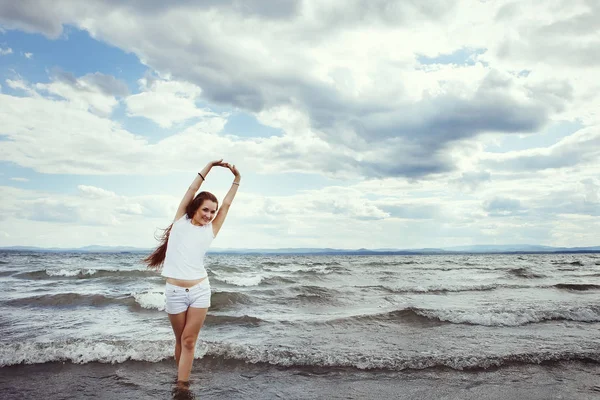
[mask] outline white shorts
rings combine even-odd
[[[166,302],[165,305],[165,311],[169,314],[176,314],[187,311],[188,307],[199,308],[209,308],[211,304],[211,289],[208,277],[194,286],[188,288],[177,286],[166,282],[165,291]]]

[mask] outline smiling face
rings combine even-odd
[[[214,218],[216,214],[217,210],[217,203],[213,201],[209,200],[204,200],[201,206],[199,207],[194,216],[193,221],[196,225],[205,225],[211,222]]]

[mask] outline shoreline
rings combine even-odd
[[[432,369],[397,371],[309,368],[285,368],[264,364],[225,363],[209,359],[196,359],[192,370],[190,391],[195,398],[210,399],[324,399],[424,399],[489,400],[512,399],[540,400],[555,399],[586,400],[600,398],[600,363],[586,362],[561,362],[544,365],[532,364],[514,364],[486,370],[472,370]],[[76,364],[61,362],[3,367],[0,379],[0,397],[4,399],[56,399],[93,397],[99,399],[151,399],[180,398],[172,394],[176,376],[175,362],[171,359],[155,363],[132,361],[116,364],[91,363],[87,364]]]

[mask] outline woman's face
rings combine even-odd
[[[211,222],[215,216],[217,211],[217,205],[214,201],[208,200],[204,200],[203,204],[199,208],[196,212],[194,219],[198,224],[203,225],[207,224]]]

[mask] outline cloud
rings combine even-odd
[[[109,115],[118,104],[118,98],[128,94],[128,89],[126,83],[115,78],[115,77],[96,72],[78,78],[69,72],[59,71],[55,71],[49,84],[39,83],[35,85],[35,89],[57,96],[66,100],[75,106],[94,113],[105,116]]]
[[[597,22],[600,18],[600,4],[592,0],[573,2],[559,2],[553,7],[545,10],[541,10],[534,6],[532,2],[511,3],[500,10],[497,18],[513,20],[511,32],[498,48],[498,56],[502,58],[517,58],[521,60],[538,63],[545,62],[557,65],[571,65],[587,67],[600,65],[600,36]],[[533,25],[527,23],[525,19],[511,18],[517,15],[533,15],[538,12],[538,22]],[[516,25],[515,20],[519,21]]]
[[[521,12],[507,12],[502,2],[487,2],[471,6],[469,2],[415,1],[403,2],[354,0],[350,2],[289,1],[275,6],[262,0],[244,3],[238,1],[198,3],[184,1],[167,9],[163,3],[129,1],[115,3],[91,2],[85,7],[60,1],[48,14],[42,2],[35,12],[15,4],[5,13],[11,17],[12,26],[36,27],[47,34],[55,35],[61,24],[69,23],[89,31],[94,37],[135,53],[143,62],[170,79],[188,83],[186,88],[174,90],[167,82],[143,83],[142,93],[130,96],[127,101],[129,115],[150,118],[164,128],[202,115],[196,101],[237,108],[263,115],[287,107],[297,109],[308,120],[307,133],[334,145],[345,155],[329,168],[338,173],[350,167],[368,177],[397,176],[420,177],[453,171],[458,167],[458,160],[447,156],[457,144],[489,132],[508,133],[536,132],[548,124],[555,113],[572,113],[571,104],[579,102],[581,85],[574,80],[571,72],[537,68],[527,76],[514,73],[512,67],[522,63],[521,52],[502,53],[505,25],[516,24],[510,35],[530,46],[537,44],[538,36],[527,32],[548,29],[553,35],[561,29],[547,27],[555,23],[576,26],[576,13],[551,14],[547,22],[527,19]],[[434,60],[440,54],[453,54],[459,49],[474,49],[473,62],[462,65],[421,65],[417,60],[419,54]],[[586,24],[596,11],[582,1],[577,8]],[[385,155],[362,162],[354,153],[369,151],[378,152],[385,150]],[[583,38],[594,34],[590,29],[570,30],[572,37]],[[533,2],[526,2],[527,15],[535,15],[541,8]],[[554,49],[557,56],[569,55],[567,46]],[[533,24],[529,31],[522,30],[525,23]],[[290,159],[290,168],[298,160]]]
[[[23,216],[30,220],[47,222],[70,223],[76,223],[81,222],[79,211],[76,207],[65,203],[59,200],[50,198],[40,198],[30,203],[28,209]]]
[[[147,141],[124,130],[116,123],[89,112],[86,103],[77,101],[68,101],[48,99],[41,96],[21,97],[0,94],[0,118],[3,122],[0,131],[5,140],[0,148],[0,159],[42,172],[64,174],[94,174],[110,172],[115,173],[131,173],[142,169],[132,159],[132,155],[145,160],[148,150]],[[10,87],[28,90],[28,86],[21,82],[7,81]],[[64,90],[65,95],[74,95],[75,91],[70,91],[64,86],[50,86],[54,89]]]
[[[534,171],[572,167],[579,165],[588,165],[596,163],[600,160],[600,131],[598,127],[585,127],[547,148],[537,148],[498,154],[489,154],[482,156],[482,165],[495,170],[516,171]]]
[[[25,52],[23,55],[28,59],[31,59],[33,57],[33,53],[29,52]]]
[[[48,90],[61,93],[72,100],[65,102],[62,98],[44,97],[23,81],[7,81],[10,87],[31,93],[31,97],[18,97],[0,93],[0,116],[3,121],[0,132],[6,139],[0,149],[0,158],[40,172],[65,174],[154,174],[156,165],[162,165],[161,173],[197,168],[198,154],[193,151],[182,151],[182,149],[202,149],[207,158],[211,155],[237,160],[240,167],[247,167],[260,172],[272,172],[281,169],[302,171],[319,169],[327,173],[332,173],[332,160],[347,157],[340,151],[334,151],[319,138],[307,134],[297,137],[243,138],[231,135],[219,135],[227,121],[221,116],[207,117],[182,131],[153,144],[125,130],[117,123],[91,112],[91,108],[76,95],[74,90],[67,90],[73,85],[48,86]],[[33,87],[47,88],[36,83]]]
[[[462,172],[460,178],[453,181],[463,187],[465,187],[473,191],[477,189],[483,183],[491,181],[491,175],[489,171],[471,171],[467,172]]]
[[[5,48],[0,48],[0,56],[8,55],[13,53],[13,52],[12,48],[8,48],[4,49]]]
[[[434,219],[440,216],[440,209],[439,205],[433,204],[428,204],[408,203],[384,204],[376,203],[382,211],[388,213],[391,217],[407,219]]]
[[[29,182],[29,179],[21,177],[11,177],[10,179],[17,182]]]
[[[454,183],[472,191],[485,189],[498,172],[568,168],[588,164],[596,157],[594,139],[582,139],[583,143],[563,143],[556,147],[499,155],[486,153],[474,143],[483,135],[537,132],[563,115],[572,120],[584,116],[591,122],[599,101],[593,87],[594,73],[582,64],[565,65],[550,58],[535,64],[519,52],[498,56],[506,38],[532,47],[537,39],[524,29],[526,22],[536,30],[592,12],[585,1],[576,3],[573,9],[552,14],[542,13],[532,1],[513,12],[500,11],[503,2],[468,4],[464,2],[440,7],[436,3],[390,2],[319,3],[321,2],[290,2],[269,14],[265,2],[254,2],[246,6],[233,2],[193,4],[185,1],[170,9],[156,2],[121,2],[112,5],[114,12],[106,13],[103,2],[89,3],[94,13],[74,5],[74,12],[58,3],[55,12],[44,17],[87,29],[94,37],[133,52],[165,78],[141,80],[141,93],[125,97],[128,114],[152,119],[161,126],[170,127],[193,118],[205,118],[201,122],[152,146],[118,126],[82,115],[78,117],[90,124],[93,141],[111,140],[124,145],[110,153],[115,166],[105,166],[107,156],[83,148],[73,150],[71,160],[46,152],[46,162],[30,159],[36,152],[23,141],[34,137],[26,134],[9,157],[44,171],[71,170],[113,173],[142,169],[126,160],[128,156],[164,160],[172,169],[183,169],[193,162],[176,149],[203,145],[213,152],[223,151],[261,173],[312,172],[340,178],[368,178],[405,177],[412,179],[457,177]],[[281,138],[251,139],[221,135],[225,116],[207,117],[197,103],[207,103],[249,109],[264,123],[281,128],[286,134]],[[479,49],[471,62],[461,66],[435,57],[454,54],[457,49]],[[584,28],[567,32],[573,37],[587,38],[594,33]],[[36,117],[36,124],[46,133],[51,119]],[[416,60],[420,53],[439,64],[420,65]],[[117,97],[124,94],[95,87],[97,92]],[[110,105],[96,107],[104,117]],[[164,30],[161,26],[179,26],[178,31]],[[102,142],[98,147],[107,151],[113,147]],[[539,14],[545,17],[539,20],[526,17]],[[62,111],[66,117],[73,111],[68,108]],[[494,22],[496,12],[504,19]],[[555,54],[569,54],[557,48]],[[548,33],[555,36],[560,28]],[[452,28],[453,35],[443,33]]]
[[[167,12],[171,9],[185,11],[191,7],[200,9],[206,12],[231,12],[241,15],[250,17],[254,16],[271,19],[285,18],[294,16],[299,10],[300,0],[282,0],[275,3],[268,0],[250,0],[246,1],[236,0],[210,0],[199,3],[191,0],[186,0],[173,4],[169,4],[158,1],[148,1],[132,0],[125,2],[111,0],[104,2],[89,3],[85,5],[75,1],[67,0],[60,0],[51,5],[43,1],[15,2],[0,2],[0,21],[7,29],[21,29],[27,32],[40,32],[51,38],[58,38],[63,32],[63,25],[76,22],[80,16],[88,14],[92,15],[112,9],[116,12],[137,12],[148,17]]]
[[[596,177],[575,180],[570,188],[566,188],[558,187],[548,193],[544,198],[536,199],[537,206],[539,214],[551,218],[555,218],[558,216],[577,216],[581,217],[588,216],[596,217],[600,216],[600,182]]]
[[[174,197],[157,195],[151,196],[123,196],[102,188],[86,185],[79,185],[77,194],[65,194],[47,193],[6,187],[0,187],[0,192],[11,197],[3,201],[3,211],[0,216],[4,219],[14,216],[24,220],[28,220],[97,226],[115,226],[128,222],[132,216],[139,216],[145,218],[167,220],[175,214],[178,200]]]
[[[37,97],[39,96],[37,92],[25,81],[21,79],[14,79],[16,80],[7,79],[6,82],[9,87],[14,90],[21,91],[22,91],[33,97]]]
[[[488,214],[490,216],[508,216],[517,214],[523,212],[522,206],[520,200],[511,198],[497,196],[489,200],[484,203],[484,209]]]
[[[116,193],[107,190],[91,186],[83,185],[79,185],[78,190],[86,197],[96,199],[112,199],[116,197]]]
[[[268,182],[259,188],[246,185],[232,211],[231,228],[220,236],[221,243],[240,243],[238,233],[252,230],[247,246],[365,246],[355,231],[369,232],[370,244],[383,247],[462,244],[479,240],[541,242],[549,244],[596,244],[598,205],[600,86],[598,75],[598,3],[591,0],[555,1],[549,6],[536,1],[340,1],[182,1],[175,3],[132,0],[79,2],[60,0],[53,2],[0,3],[0,22],[6,29],[22,29],[68,40],[69,29],[84,29],[94,38],[136,55],[151,71],[139,81],[139,93],[129,93],[126,84],[109,75],[53,72],[49,83],[29,83],[18,77],[5,83],[20,96],[0,95],[0,159],[43,173],[145,175],[174,172],[197,169],[198,152],[234,160],[242,170],[258,174],[310,173],[337,180],[338,186],[283,196],[269,196]],[[75,195],[56,198],[25,191],[15,196],[23,205],[11,201],[12,193],[4,189],[1,217],[10,228],[11,238],[25,240],[29,218],[36,218],[41,232],[56,241],[55,229],[79,223],[90,244],[103,232],[114,240],[141,241],[147,231],[169,223],[179,200],[164,196],[128,196],[83,184]],[[132,133],[109,117],[121,101],[128,116],[149,119],[162,128],[172,128],[164,138],[153,142]],[[226,126],[230,111],[253,115],[261,122],[282,132],[274,137],[254,137]],[[503,144],[522,149],[531,143],[548,143],[547,129],[560,121],[575,121],[583,128],[550,146],[507,152]],[[62,212],[55,201],[64,202],[66,212]]]
[[[164,128],[168,128],[177,123],[183,122],[191,118],[206,117],[214,117],[218,115],[207,109],[202,109],[196,106],[196,101],[198,101],[202,90],[197,86],[189,83],[168,80],[144,78],[139,81],[141,93],[135,94],[127,97],[125,101],[129,116],[139,116],[147,118],[154,121],[160,126]]]

